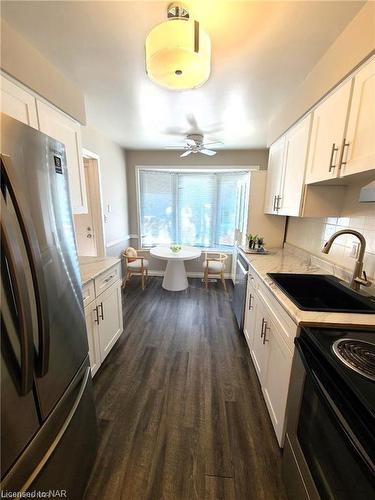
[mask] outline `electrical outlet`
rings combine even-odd
[[[104,216],[104,223],[108,223],[109,219],[109,215],[108,217],[105,213]]]
[[[353,258],[357,258],[358,256],[359,247],[359,243],[353,241],[351,249],[349,256]]]

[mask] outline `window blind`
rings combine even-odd
[[[150,247],[155,245],[176,243],[209,248],[233,247],[236,227],[244,209],[245,198],[243,194],[243,188],[247,181],[248,175],[245,171],[223,172],[212,171],[206,172],[191,172],[150,170],[142,169],[139,173],[139,202],[141,243],[142,247]]]

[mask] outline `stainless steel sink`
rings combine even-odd
[[[283,273],[268,273],[274,282],[301,310],[312,311],[358,313],[375,314],[375,301],[373,297],[366,297],[345,286],[339,279],[333,276],[327,275],[297,274]]]

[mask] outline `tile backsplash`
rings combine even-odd
[[[360,185],[348,187],[346,193],[342,211],[339,217],[313,218],[305,218],[289,217],[286,241],[291,244],[309,252],[348,270],[353,270],[356,258],[352,256],[353,246],[358,243],[358,239],[351,235],[342,235],[336,239],[328,255],[322,253],[321,249],[328,238],[338,230],[350,228],[358,231],[363,234],[366,240],[366,250],[364,262],[364,268],[369,278],[375,278],[375,203],[359,203]]]

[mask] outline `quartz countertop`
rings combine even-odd
[[[261,255],[242,253],[252,268],[297,325],[305,326],[326,327],[338,328],[342,327],[358,329],[375,329],[375,314],[362,314],[310,311],[304,311],[298,308],[283,292],[272,280],[266,273],[285,273],[308,274],[332,274],[316,263],[320,260],[304,252],[293,251],[289,248],[271,250],[271,254]]]
[[[89,281],[95,278],[99,275],[118,263],[122,259],[111,257],[78,257],[79,263],[81,278],[82,285],[84,285]]]

